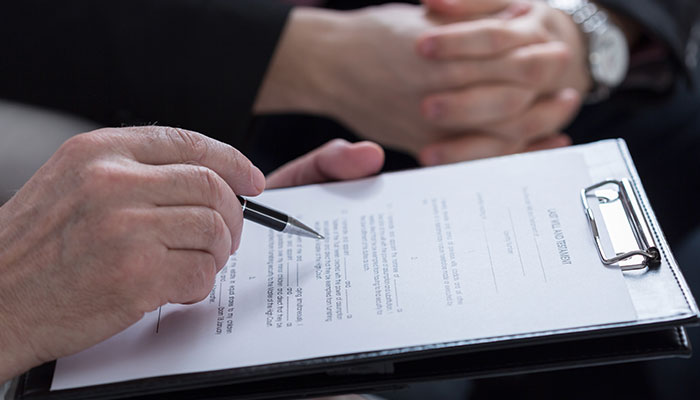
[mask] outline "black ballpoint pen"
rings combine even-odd
[[[242,206],[244,218],[251,221],[283,233],[288,233],[318,239],[324,239],[324,237],[294,218],[280,212],[250,201],[240,196],[237,197]]]

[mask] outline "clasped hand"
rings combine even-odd
[[[447,76],[456,76],[452,89],[430,93],[422,101],[422,115],[443,131],[443,136],[420,151],[420,159],[425,164],[436,164],[564,145],[568,143],[568,139],[558,134],[579,109],[581,94],[587,92],[590,82],[583,36],[569,16],[548,6],[544,1],[513,2],[509,1],[459,0],[453,1],[423,0],[433,14],[451,18],[468,17],[472,14],[487,11],[492,15],[462,22],[455,22],[433,28],[421,34],[417,41],[417,50],[420,55],[439,64],[453,64]]]
[[[256,104],[256,112],[302,111],[333,117],[364,137],[418,156],[421,162],[429,165],[565,145],[570,141],[559,133],[579,109],[581,96],[590,85],[582,35],[569,16],[550,7],[541,0],[424,0],[424,6],[392,4],[346,12],[301,8],[295,10],[275,56]]]

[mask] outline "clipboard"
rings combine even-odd
[[[618,323],[483,338],[334,356],[225,370],[159,377],[53,392],[49,390],[54,367],[52,363],[36,368],[17,379],[8,399],[44,399],[127,398],[154,399],[166,396],[173,399],[198,398],[267,399],[315,396],[334,394],[368,392],[398,388],[412,382],[461,377],[479,378],[670,357],[689,357],[692,351],[683,327],[698,323],[698,308],[671,252],[650,206],[624,141],[616,139],[551,151],[567,154],[583,154],[595,184],[580,190],[582,217],[587,219],[601,263],[590,268],[621,268],[637,313],[637,320]],[[510,157],[531,157],[527,154]]]

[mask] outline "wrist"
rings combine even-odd
[[[340,12],[315,8],[298,7],[293,10],[270,63],[268,70],[255,102],[254,112],[258,114],[292,112],[299,112],[325,115],[331,113],[329,105],[333,98],[334,88],[337,74],[334,73],[334,66],[337,62],[334,43],[346,22],[345,16]]]
[[[589,51],[588,46],[588,38],[571,16],[565,12],[560,10],[555,10],[554,26],[556,26],[557,35],[566,43],[571,51],[572,61],[575,68],[571,68],[569,72],[565,74],[566,86],[574,88],[583,96],[591,90],[593,83],[588,58]]]
[[[606,99],[625,79],[629,66],[629,42],[625,34],[617,22],[604,10],[600,8],[591,0],[548,0],[548,4],[552,7],[560,10],[569,15],[572,21],[586,37],[586,47],[584,48],[587,59],[588,74],[593,87],[588,92],[587,103],[594,103]]]

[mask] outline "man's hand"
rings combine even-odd
[[[362,136],[388,146],[416,154],[426,145],[464,132],[464,125],[443,124],[444,118],[424,119],[420,114],[422,99],[430,93],[449,93],[481,80],[485,74],[475,70],[473,60],[461,59],[438,61],[417,56],[415,49],[416,42],[423,32],[446,22],[432,18],[423,7],[400,4],[391,4],[346,12],[298,8],[293,12],[257,99],[255,109],[256,113],[289,112],[306,112],[334,117]],[[466,116],[470,119],[469,128],[516,115],[535,99],[535,91],[529,88],[502,85],[498,90],[480,91],[471,97],[474,107]]]
[[[468,61],[464,73],[472,77],[470,85],[459,89],[433,93],[425,97],[422,104],[423,115],[428,120],[445,129],[462,129],[463,133],[453,138],[439,140],[424,148],[420,154],[420,159],[425,165],[470,159],[477,155],[488,156],[498,149],[506,153],[523,151],[566,143],[568,139],[557,135],[579,110],[583,93],[587,92],[591,84],[587,63],[584,37],[570,17],[540,1],[524,2],[508,1],[509,5],[496,1],[493,9],[486,11],[507,14],[507,18],[487,18],[456,23],[433,28],[425,32],[417,41],[417,50],[423,57],[441,62]],[[462,16],[472,7],[481,6],[480,2],[473,0],[423,0],[433,13],[454,18]],[[498,92],[514,86],[529,94],[529,98],[513,97],[510,105],[501,109],[490,107],[480,100],[485,93]]]
[[[514,65],[488,64],[466,57],[419,56],[415,51],[433,39],[441,41],[443,24],[477,16],[464,16],[462,8],[457,8],[459,15],[436,18],[436,12],[427,13],[422,7],[394,4],[346,12],[301,8],[293,12],[257,99],[255,109],[256,113],[304,112],[334,117],[355,131],[358,135],[413,154],[432,153],[435,160],[444,151],[425,149],[429,145],[436,148],[455,139],[464,139],[479,134],[488,136],[492,132],[484,128],[492,127],[506,138],[518,134],[524,125],[528,133],[537,127],[537,132],[519,137],[518,147],[508,143],[506,147],[520,149],[552,136],[553,129],[544,136],[539,130],[541,114],[556,111],[557,123],[543,121],[557,126],[572,113],[571,95],[555,96],[525,116],[539,98],[537,88],[512,83],[511,73],[527,70],[534,60],[546,59],[548,68],[558,71],[568,66],[566,52],[556,45],[510,55]],[[468,11],[475,13],[496,12],[485,24],[492,24],[504,19],[513,19],[527,12],[523,7],[507,6],[507,0],[483,1],[472,2]],[[505,147],[495,143],[481,146],[483,141],[470,143],[480,149],[470,149],[470,153],[489,157],[493,149]],[[519,43],[545,42],[546,38],[534,32]],[[481,31],[490,29],[478,20],[472,33],[483,36]],[[472,43],[482,42],[472,35]]]
[[[564,134],[553,134],[541,139],[529,142],[506,139],[489,134],[473,133],[433,143],[425,147],[419,155],[419,161],[424,165],[437,165],[504,155],[557,148],[571,145],[571,138]]]
[[[192,303],[205,298],[211,289],[215,275],[238,246],[242,222],[241,206],[235,195],[258,195],[265,187],[264,175],[234,148],[196,133],[172,128],[144,127],[140,128],[106,129],[77,136],[67,141],[13,198],[0,209],[0,382],[39,364],[77,352],[108,338],[139,320],[144,314],[166,303]]]
[[[445,61],[460,59],[470,59],[481,62],[474,66],[480,81],[491,81],[517,84],[536,89],[538,94],[550,92],[557,89],[573,88],[584,94],[592,84],[588,68],[585,36],[570,16],[549,6],[543,1],[512,0],[509,7],[520,10],[516,16],[509,18],[486,18],[440,26],[426,31],[420,38],[417,45],[420,54],[428,58]],[[459,4],[468,4],[474,0],[453,0]],[[446,0],[424,1],[440,4]]]

